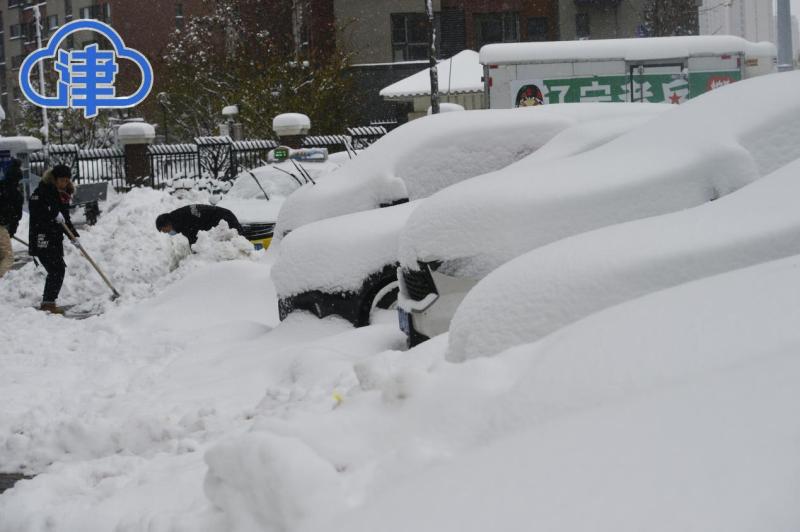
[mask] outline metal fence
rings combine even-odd
[[[265,139],[234,141],[229,137],[198,137],[194,143],[152,145],[147,147],[146,156],[151,176],[136,183],[161,188],[176,180],[208,178],[222,180],[232,180],[242,171],[265,165],[270,151],[280,145],[276,141]],[[70,166],[76,183],[110,182],[118,190],[125,190],[132,185],[126,174],[131,165],[125,152],[119,148],[93,149],[81,149],[76,145],[49,145],[44,151],[33,154],[30,159],[32,173],[40,175],[48,168],[60,164]],[[348,130],[349,135],[324,135],[306,138],[303,147],[326,147],[335,152],[355,147],[363,149],[387,133],[384,127],[367,126]]]

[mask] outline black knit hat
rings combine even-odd
[[[52,172],[54,178],[71,178],[71,171],[70,167],[62,164],[63,165],[57,165],[53,167]]]

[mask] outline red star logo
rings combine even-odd
[[[679,104],[681,99],[681,98],[677,93],[673,92],[671,96],[669,98],[672,104]]]

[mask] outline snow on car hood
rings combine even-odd
[[[443,114],[420,118],[397,128],[364,151],[355,159],[345,164],[316,187],[301,189],[286,202],[280,212],[276,234],[281,235],[313,221],[370,209],[405,198],[420,199],[462,180],[504,167],[540,148],[559,132],[580,121],[616,114],[620,108],[615,105],[590,103],[527,109],[483,110]]]
[[[368,275],[380,271],[383,267],[397,262],[397,244],[400,231],[413,210],[417,207],[418,201],[391,207],[350,214],[309,224],[291,233],[281,242],[279,255],[272,270],[272,278],[279,296],[287,297],[311,290],[319,290],[333,293],[357,290]]]
[[[461,183],[430,197],[410,218],[400,240],[400,258],[405,267],[416,267],[417,261],[452,260],[450,273],[479,278],[505,262],[529,250],[574,234],[603,226],[692,207],[726,194],[800,157],[800,144],[795,141],[800,132],[800,72],[768,75],[727,86],[698,97],[667,114],[596,149],[566,159],[540,164],[521,164]]]
[[[800,194],[800,159],[720,200],[691,209],[604,228],[565,239],[525,254],[501,266],[476,285],[459,307],[451,326],[449,358],[459,360],[498,353],[511,346],[533,341],[599,310],[637,297],[696,279],[800,253],[800,214],[796,199]]]

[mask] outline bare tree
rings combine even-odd
[[[648,35],[657,37],[662,36],[694,35],[698,34],[698,11],[697,0],[646,0],[643,15],[644,26]]]
[[[208,15],[190,19],[184,29],[176,30],[165,58],[166,68],[158,90],[167,94],[166,102],[171,136],[186,140],[196,136],[215,135],[223,106],[239,105],[239,116],[248,137],[268,137],[272,135],[271,122],[275,115],[284,112],[301,112],[310,116],[316,131],[338,132],[351,123],[350,106],[342,104],[356,99],[347,72],[349,56],[334,50],[315,61],[306,61],[298,54],[293,29],[276,21],[288,22],[297,4],[295,0],[281,0],[267,3],[260,0],[216,0]],[[229,38],[230,27],[236,30],[236,39]],[[272,26],[263,25],[272,21]]]
[[[430,60],[431,101],[431,110],[432,114],[438,114],[440,111],[437,57],[435,21],[432,0],[425,0],[429,28]]]

